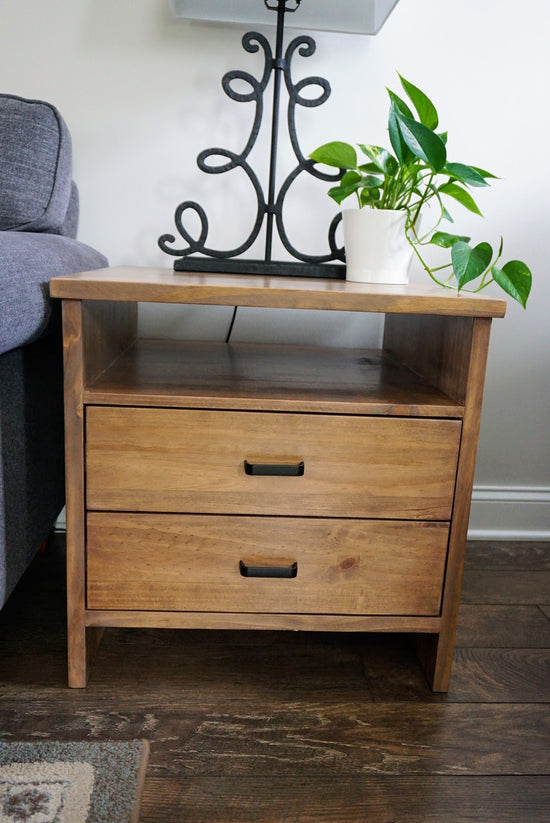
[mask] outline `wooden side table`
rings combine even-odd
[[[50,294],[63,300],[65,363],[69,686],[85,687],[89,671],[89,657],[104,626],[407,632],[417,635],[419,654],[433,691],[447,691],[450,677],[491,320],[505,315],[505,301],[411,286],[388,287],[330,280],[177,273],[168,270],[122,267],[53,278]],[[383,344],[380,350],[148,340],[137,337],[138,302],[229,305],[372,312],[385,314]]]

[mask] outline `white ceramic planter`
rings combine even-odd
[[[405,236],[406,212],[401,210],[385,210],[365,208],[359,209],[343,209],[344,242],[346,255],[346,279],[358,282],[389,284],[408,284],[408,273],[412,255],[412,249]]]

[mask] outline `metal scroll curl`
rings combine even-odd
[[[320,77],[307,77],[294,84],[292,77],[292,60],[297,51],[301,57],[310,57],[316,50],[315,40],[305,34],[292,39],[283,57],[282,40],[284,12],[296,10],[280,8],[283,4],[278,0],[277,46],[275,57],[267,40],[261,33],[250,31],[242,37],[242,46],[249,54],[263,50],[264,62],[262,77],[258,79],[248,72],[240,70],[229,71],[222,77],[222,86],[227,96],[236,102],[255,104],[255,111],[250,135],[241,154],[219,147],[204,149],[196,159],[200,170],[208,174],[222,174],[239,168],[245,173],[255,194],[257,203],[255,220],[248,237],[237,248],[221,250],[207,246],[209,227],[206,212],[198,202],[187,200],[178,205],[175,212],[175,228],[187,245],[179,248],[174,234],[163,234],[157,242],[165,253],[179,258],[173,263],[175,271],[214,271],[341,278],[345,277],[345,266],[332,261],[345,261],[344,250],[337,245],[336,232],[342,215],[333,218],[328,231],[328,253],[321,255],[306,254],[294,247],[288,238],[283,216],[285,199],[291,186],[301,174],[306,173],[324,181],[337,181],[341,176],[340,172],[330,174],[317,169],[312,161],[303,155],[296,132],[296,105],[310,108],[322,105],[329,98],[331,91],[329,81]],[[275,74],[273,100],[269,185],[267,197],[257,176],[247,159],[257,140],[264,113],[263,99],[273,72]],[[287,124],[290,142],[298,163],[274,195],[278,142],[280,95],[282,77],[288,94]],[[263,261],[239,258],[256,241],[266,220],[265,254]],[[272,261],[272,239],[274,223],[283,246],[297,262]],[[185,216],[193,211],[201,224],[198,236],[193,236],[184,225]],[[320,91],[316,97],[305,97],[302,92],[309,87],[318,87]],[[249,87],[247,91],[236,91],[235,80]]]
[[[337,214],[330,224],[328,238],[330,252],[322,256],[308,255],[299,251],[290,243],[284,226],[283,213],[284,200],[291,186],[301,173],[305,172],[320,180],[331,182],[335,182],[341,178],[341,173],[326,173],[316,168],[314,162],[303,155],[297,136],[295,116],[297,105],[309,108],[320,106],[328,100],[331,90],[329,82],[323,78],[315,76],[304,78],[297,83],[293,83],[291,70],[293,54],[298,50],[301,56],[308,57],[314,54],[316,47],[315,41],[309,36],[304,35],[294,39],[288,46],[285,57],[284,77],[289,99],[287,120],[290,140],[298,164],[282,184],[275,206],[278,233],[285,248],[294,257],[305,262],[315,264],[325,263],[335,260],[345,261],[344,250],[336,245],[336,231],[341,219],[341,213]],[[304,97],[301,92],[312,85],[321,88],[321,93],[315,98]]]

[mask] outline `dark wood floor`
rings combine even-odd
[[[58,536],[46,554],[39,556],[0,615],[0,739],[38,739],[87,740],[149,738],[151,750],[140,823],[275,823],[294,821],[332,823],[465,823],[542,823],[550,819],[550,543],[476,543],[469,546],[452,685],[448,695],[432,695],[427,688],[407,637],[293,633],[120,630],[107,630],[87,691],[66,689],[63,538]]]

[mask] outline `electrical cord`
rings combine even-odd
[[[237,312],[238,306],[235,306],[233,311],[231,320],[226,337],[225,342],[228,343],[230,339],[234,324]]]

